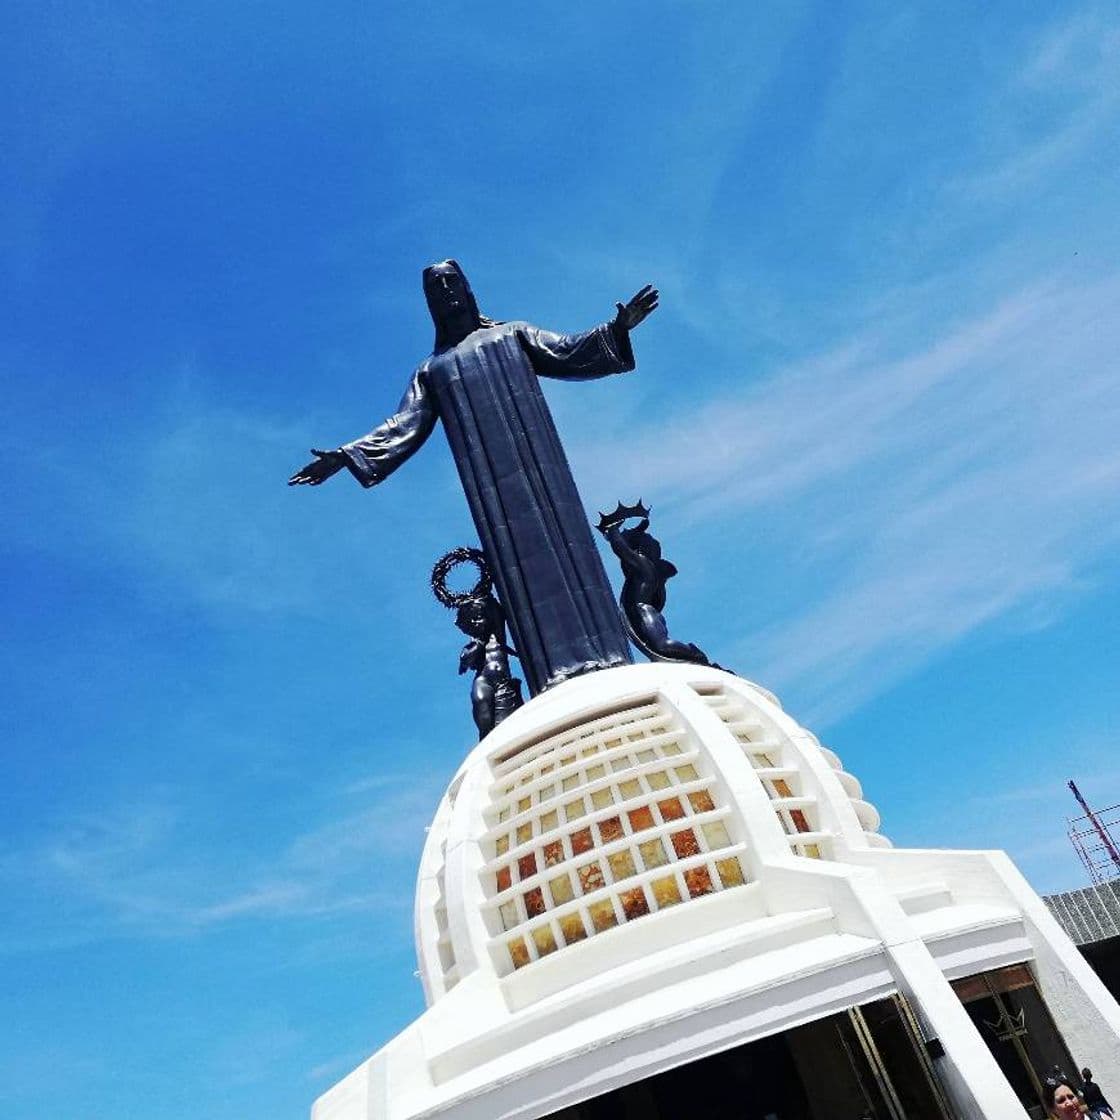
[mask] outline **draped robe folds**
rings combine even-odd
[[[417,370],[394,416],[365,436],[342,447],[351,473],[366,487],[376,485],[394,471],[424,443],[438,419],[442,420],[482,545],[506,613],[530,693],[535,694],[578,673],[632,662],[622,621],[569,466],[537,378],[543,376],[572,380],[592,379],[635,368],[627,332],[608,323],[578,335],[555,334],[519,321],[480,328],[454,347],[435,352]]]

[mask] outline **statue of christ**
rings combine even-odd
[[[290,477],[289,485],[318,485],[345,467],[366,488],[381,482],[418,450],[441,419],[489,566],[492,571],[529,688],[533,695],[576,674],[631,662],[626,634],[565,455],[537,378],[593,379],[635,368],[629,333],[658,306],[658,291],[647,285],[626,304],[618,303],[614,319],[580,334],[557,334],[520,321],[498,322],[482,317],[466,277],[456,261],[447,260],[425,269],[422,283],[436,331],[434,352],[417,368],[395,414],[368,434],[333,450],[313,450],[314,459]]]

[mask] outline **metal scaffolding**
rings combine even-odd
[[[1068,786],[1085,813],[1068,821],[1068,835],[1093,883],[1099,885],[1120,876],[1120,804],[1112,805],[1098,812],[1090,808],[1074,781],[1070,779]]]

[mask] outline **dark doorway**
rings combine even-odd
[[[1030,968],[1024,964],[975,975],[955,982],[953,986],[973,1022],[1029,1115],[1038,1119],[1048,1115],[1044,1100],[1044,1082],[1055,1066],[1076,1080],[1078,1074],[1069,1051],[1036,986]]]
[[[1080,950],[1114,998],[1120,1000],[1120,936],[1080,945]]]
[[[904,1002],[892,997],[670,1070],[552,1115],[551,1120],[715,1120],[949,1120],[950,1115]]]

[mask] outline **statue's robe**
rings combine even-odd
[[[365,487],[380,483],[424,443],[438,419],[442,420],[484,551],[506,613],[522,667],[532,695],[578,673],[632,662],[623,625],[564,452],[537,376],[576,380],[597,378],[635,368],[627,332],[608,323],[576,335],[555,334],[520,321],[482,327],[457,345],[434,353],[418,368],[394,416],[367,435],[342,447],[350,470]]]

